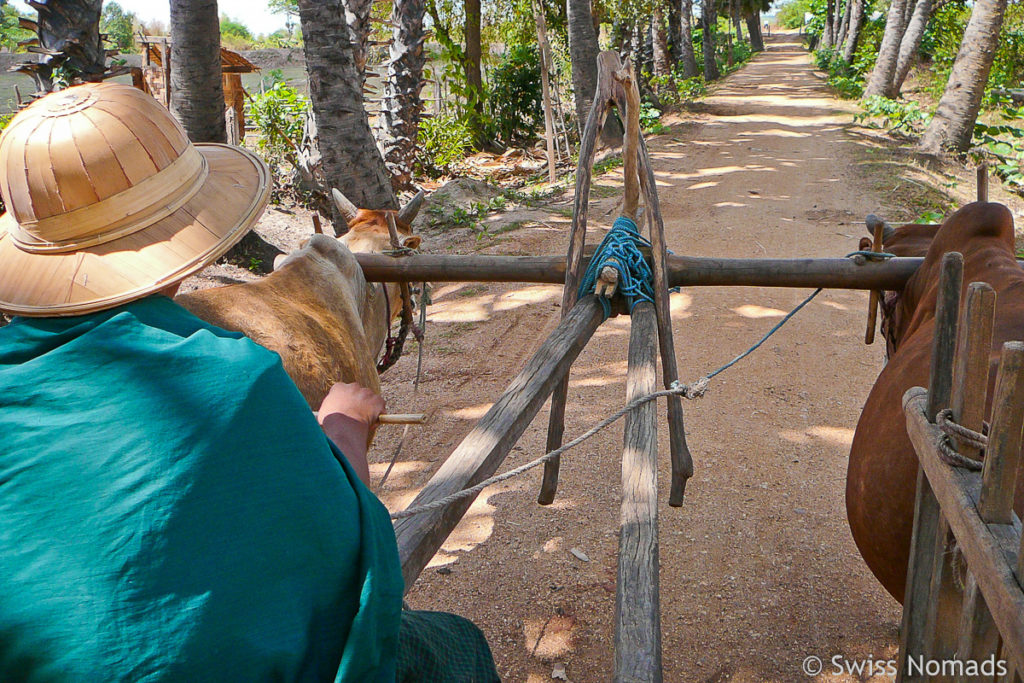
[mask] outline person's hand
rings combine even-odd
[[[364,425],[368,429],[376,424],[378,418],[385,408],[385,402],[379,394],[356,383],[335,383],[322,403],[318,412],[318,419],[322,425],[326,417],[332,414],[341,414],[360,424]]]
[[[335,383],[322,403],[317,418],[326,435],[338,446],[363,482],[369,485],[369,471],[366,455],[369,443],[375,431],[379,415],[384,411],[385,402],[379,394],[356,383]]]

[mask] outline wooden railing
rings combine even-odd
[[[1008,342],[1002,347],[995,387],[983,464],[960,466],[949,464],[955,456],[950,449],[976,463],[982,452],[966,438],[952,436],[938,425],[941,410],[949,408],[948,420],[980,434],[983,430],[989,380],[995,293],[986,283],[971,283],[960,312],[963,264],[960,253],[946,254],[940,276],[929,390],[910,388],[903,400],[908,432],[919,460],[915,515],[901,629],[898,681],[963,681],[972,680],[1019,681],[1024,668],[1024,596],[1019,577],[1024,576],[1024,555],[1021,551],[1021,523],[1012,509],[1024,419],[1024,342]]]

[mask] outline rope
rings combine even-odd
[[[730,368],[757,349],[821,292],[820,287],[799,304],[755,344],[719,368],[690,384],[682,384],[678,380],[668,389],[655,392],[636,399],[603,420],[588,431],[559,448],[523,465],[496,476],[491,477],[473,486],[420,506],[412,507],[391,514],[391,520],[398,520],[445,507],[453,503],[476,494],[489,486],[510,479],[553,459],[599,432],[619,419],[631,410],[650,401],[667,396],[678,395],[690,400],[698,399],[704,396],[712,378]]]
[[[653,274],[640,248],[653,246],[648,240],[641,236],[635,222],[624,216],[620,216],[598,246],[582,278],[578,292],[578,299],[593,291],[601,271],[606,266],[614,268],[619,274],[617,290],[625,298],[630,312],[636,304],[642,301],[654,302]],[[604,310],[605,320],[611,315],[611,306],[607,297],[598,297]]]
[[[944,434],[938,445],[940,459],[950,466],[963,468],[972,471],[980,471],[983,466],[982,462],[965,456],[960,453],[953,447],[952,438],[956,438],[959,443],[983,451],[987,448],[989,438],[986,434],[972,430],[953,421],[951,409],[947,408],[936,414],[936,425]]]
[[[489,478],[475,485],[426,504],[390,514],[391,520],[398,520],[445,507],[468,497],[475,495],[487,487],[510,479],[553,459],[601,431],[635,408],[659,398],[674,395],[686,396],[687,386],[676,383],[672,388],[651,393],[633,400],[583,434],[560,447],[530,462],[501,474]]]

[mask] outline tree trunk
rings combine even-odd
[[[97,80],[105,73],[106,53],[101,42],[99,28],[102,0],[35,0],[29,5],[38,12],[37,21],[27,23],[36,31],[43,56],[40,62],[33,61],[20,64],[17,70],[28,74],[35,80],[38,92],[45,93],[53,90],[53,70],[60,68],[67,70],[73,78],[72,82]]]
[[[760,24],[760,15],[757,11],[746,16],[746,20],[752,48],[755,51],[764,51],[764,44]]]
[[[893,98],[898,97],[904,82],[910,70],[922,40],[924,32],[930,17],[932,5],[931,0],[917,0],[912,14],[901,42],[896,68],[890,90]]]
[[[944,150],[964,152],[970,147],[974,127],[994,57],[1006,8],[1006,0],[976,0],[955,61],[945,89],[934,116],[920,142],[920,149],[926,153],[937,154]]]
[[[695,57],[692,39],[692,0],[681,0],[680,4],[681,12],[681,38],[680,47],[681,59],[683,66],[683,73],[685,78],[695,78],[699,73]]]
[[[871,73],[864,95],[869,96],[877,95],[891,98],[891,89],[896,68],[900,46],[905,29],[903,19],[908,0],[892,0],[887,16],[884,34],[879,50],[875,66]]]
[[[226,142],[225,107],[221,72],[219,14],[216,0],[172,0],[170,7],[171,37],[171,111],[180,122],[193,142]]]
[[[852,7],[852,0],[847,0],[845,7],[841,15],[841,19],[836,36],[834,47],[838,50],[844,45],[848,31],[851,11]]]
[[[365,72],[368,53],[368,39],[371,28],[370,17],[372,6],[372,0],[343,0],[345,17],[350,33],[350,42],[353,47],[353,57],[361,77],[365,82]]]
[[[596,29],[594,23],[590,0],[567,0],[567,23],[572,77],[578,126],[581,132],[592,105],[597,83],[597,58],[599,51]],[[621,141],[622,131],[616,119],[609,117],[603,128],[601,138],[605,145],[614,145]]]
[[[662,9],[660,5],[656,5],[653,11],[651,21],[651,29],[653,37],[653,74],[657,77],[668,77],[671,73],[668,40]]]
[[[357,66],[349,28],[346,22],[341,0],[298,0],[310,94],[317,127],[325,180],[328,187],[336,187],[361,209],[397,209],[397,203],[379,151],[373,138],[363,104],[362,81]],[[341,232],[344,227],[336,214],[335,227]]]
[[[833,18],[835,11],[835,0],[827,0],[826,16],[821,38],[821,43],[820,47],[823,49],[828,49],[832,47],[834,43],[833,26]]]
[[[468,87],[472,97],[471,106],[477,112],[482,112],[483,102],[481,67],[481,15],[480,0],[464,0],[465,17],[464,30],[466,60],[465,65],[465,73]]]
[[[670,63],[673,68],[682,60],[682,37],[683,31],[681,5],[680,0],[668,0],[667,5],[668,38],[669,48],[669,57]]]
[[[851,11],[849,25],[842,51],[843,58],[848,62],[852,62],[860,32],[863,26],[864,14],[864,6],[865,0],[850,0]]]
[[[707,83],[719,78],[720,74],[715,58],[715,33],[717,14],[715,10],[713,0],[702,0],[702,10],[701,21],[703,32],[703,38],[702,42],[704,63],[704,76]]]
[[[387,77],[384,84],[381,112],[379,119],[385,165],[391,177],[391,184],[396,191],[412,189],[413,166],[417,149],[416,143],[423,104],[420,94],[422,86],[422,73],[425,60],[424,48],[425,36],[423,29],[425,6],[424,0],[394,0],[392,19],[392,40],[389,50]]]
[[[736,37],[738,43],[743,42],[743,36],[740,9],[740,4],[739,0],[732,0],[732,11],[731,16],[735,31]]]

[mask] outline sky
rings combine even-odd
[[[226,14],[233,19],[239,20],[247,26],[254,35],[267,34],[284,27],[285,19],[283,15],[274,15],[267,10],[265,0],[217,0],[220,14]],[[116,0],[127,11],[133,12],[144,22],[156,19],[169,26],[169,0]],[[24,13],[34,17],[34,11],[23,2],[14,0],[11,4]]]

